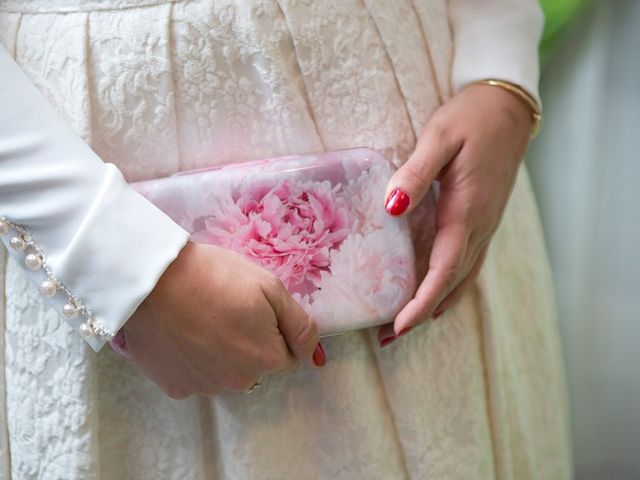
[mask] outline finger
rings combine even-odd
[[[458,273],[458,278],[456,282],[454,282],[453,286],[441,296],[439,304],[457,288],[464,280],[474,266],[477,258],[486,242],[485,241],[486,236],[482,234],[478,230],[474,230],[470,235],[467,244],[465,255]],[[440,309],[437,306],[434,310],[434,315],[438,314]]]
[[[248,391],[258,380],[257,376],[239,375],[227,375],[222,384],[225,391],[240,393]]]
[[[436,234],[430,258],[429,270],[414,296],[398,314],[394,321],[394,331],[398,334],[407,328],[415,326],[428,318],[444,296],[455,287],[460,272],[463,265],[469,237],[468,229],[463,224],[449,224],[440,228]]]
[[[434,312],[434,317],[439,316],[457,303],[477,277],[484,263],[488,249],[489,244],[487,242],[479,251],[472,267],[467,275],[460,283],[437,307]]]
[[[393,322],[382,325],[378,328],[378,340],[381,347],[383,347],[394,341],[397,337],[393,328]]]
[[[285,366],[270,373],[275,374],[287,375],[287,374],[291,373],[296,370],[298,365],[297,361],[290,361],[292,362],[288,362]]]
[[[385,210],[392,215],[400,215],[412,211],[421,201],[428,191],[439,172],[461,150],[461,142],[455,141],[437,122],[430,122],[420,136],[414,151],[407,161],[396,171],[388,182],[385,194]]]
[[[202,367],[206,365],[207,361],[203,359],[202,363],[196,362],[198,365],[192,362],[187,365],[190,376],[190,383],[195,394],[201,396],[212,397],[225,390],[225,389],[221,383],[217,381],[218,373],[215,369],[205,368],[203,371]],[[185,372],[185,377],[187,377],[187,373]]]
[[[491,238],[492,234],[491,230],[485,232],[475,229],[469,239],[466,257],[465,255],[464,266],[461,270],[460,276],[456,286],[449,291],[441,300],[438,306],[434,309],[433,318],[439,317],[444,311],[454,305],[464,293],[466,287],[459,289],[462,284],[469,276],[477,265],[477,260],[481,254],[486,254],[485,248],[488,244]],[[457,296],[454,300],[448,304],[447,308],[442,308],[443,302],[455,292]],[[468,284],[474,280],[472,279]]]
[[[161,386],[161,388],[168,397],[175,400],[182,400],[188,398],[194,394],[193,389],[189,386],[179,383],[174,384]]]
[[[273,287],[270,300],[277,318],[279,329],[290,351],[297,359],[310,365],[323,366],[326,361],[326,356],[324,350],[319,342],[319,337],[316,323],[311,318],[286,290],[282,283],[278,279]]]
[[[201,376],[199,381],[195,382],[194,389],[195,394],[199,396],[208,397],[213,397],[219,394],[224,390],[221,385],[209,379],[203,379]]]
[[[198,396],[210,398],[216,397],[218,395],[223,391],[219,389],[211,389],[205,390],[197,394]]]

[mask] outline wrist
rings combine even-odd
[[[140,319],[147,317],[149,312],[161,310],[175,290],[177,285],[185,283],[181,276],[184,272],[188,275],[188,269],[185,265],[194,254],[197,244],[188,240],[178,253],[175,259],[169,263],[169,264],[161,275],[153,288],[140,304],[137,309],[124,325],[125,330],[129,330],[137,324],[140,323]]]
[[[524,89],[520,86],[511,82],[495,79],[484,79],[472,83],[471,85],[488,86],[486,87],[498,88],[509,93],[512,97],[516,99],[526,108],[529,113],[531,127],[530,134],[531,138],[534,138],[538,133],[540,129],[543,115],[541,106],[537,100]]]

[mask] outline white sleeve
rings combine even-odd
[[[521,86],[540,102],[538,89],[539,73],[538,48],[544,25],[544,16],[538,0],[449,0],[451,25],[453,30],[455,50],[452,72],[452,85],[456,92],[475,81],[490,78],[508,81]]]
[[[189,234],[161,211],[130,187],[116,166],[103,161],[67,126],[0,44],[0,237],[13,258],[17,260],[43,295],[74,330],[81,334],[96,352],[117,332],[153,288],[161,275],[189,239]]]

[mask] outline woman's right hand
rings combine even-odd
[[[247,390],[262,376],[268,373],[294,370],[299,359],[311,365],[322,366],[326,359],[319,339],[316,324],[293,299],[275,276],[233,251],[189,241],[165,271],[152,291],[124,326],[128,350],[132,359],[150,379],[172,398],[181,399],[193,394],[213,396],[224,390],[241,392]]]

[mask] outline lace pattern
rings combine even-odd
[[[188,0],[111,0],[107,1],[101,0],[58,0],[54,1],[46,0],[3,0],[0,4],[0,11],[15,13],[67,13],[93,11],[118,10],[156,6],[165,3],[186,1]]]

